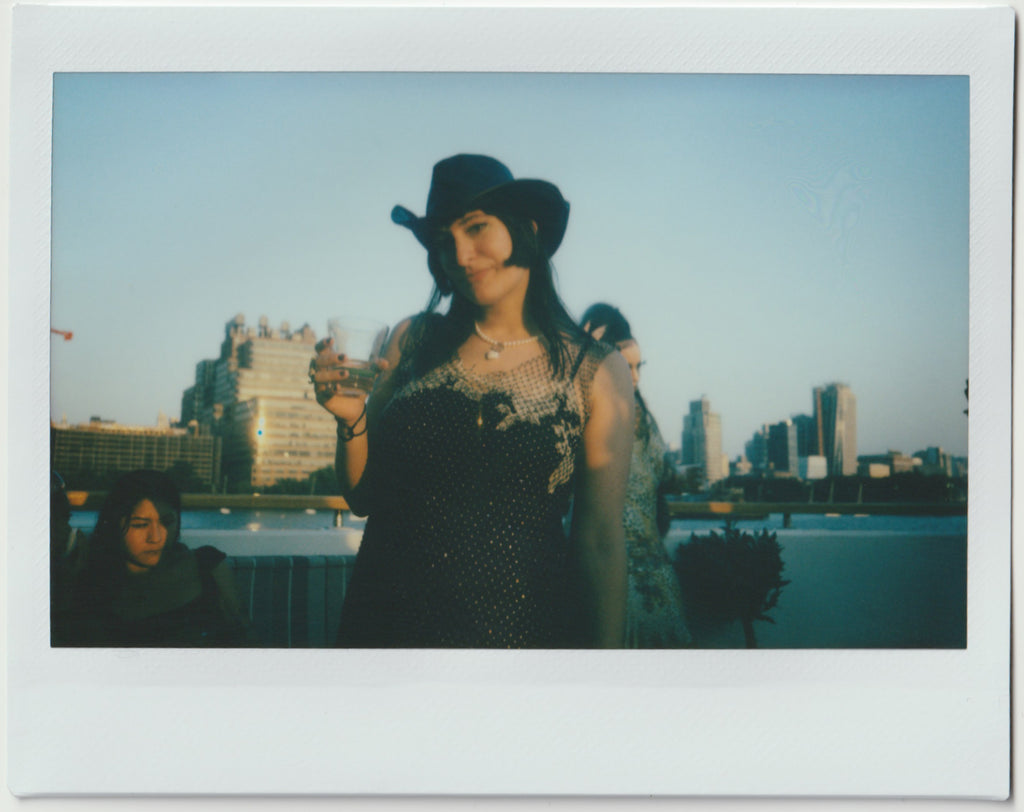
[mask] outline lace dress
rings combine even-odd
[[[672,475],[666,456],[667,449],[653,418],[649,416],[649,438],[643,438],[639,430],[641,417],[638,405],[637,430],[634,436],[624,515],[628,571],[627,619],[626,646],[630,648],[666,648],[691,646],[692,642],[685,620],[681,590],[657,527],[657,503],[659,484]]]
[[[341,617],[338,645],[357,647],[569,647],[581,645],[570,545],[562,523],[572,497],[576,462],[580,454],[590,383],[608,348],[592,344],[585,349],[573,346],[569,373],[555,380],[546,356],[536,356],[510,371],[483,374],[465,368],[457,356],[417,379],[399,377],[395,395],[382,412],[364,479],[370,489],[369,516]]]

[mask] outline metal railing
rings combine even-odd
[[[772,514],[783,514],[785,526],[789,527],[792,514],[818,514],[908,516],[962,516],[967,514],[967,503],[962,501],[946,502],[771,502],[669,501],[669,509],[672,519],[760,519]],[[276,494],[217,494],[191,493],[182,495],[183,510],[217,510],[223,508],[234,510],[333,510],[338,520],[350,508],[342,496]],[[68,495],[72,506],[80,509],[97,510],[107,495],[101,491],[70,491]]]
[[[669,501],[669,511],[672,519],[761,519],[773,514],[783,514],[783,527],[790,527],[792,514],[844,515],[927,516],[931,517],[962,516],[967,514],[967,502],[734,502],[699,502]]]
[[[345,511],[349,509],[346,500],[340,496],[282,494],[223,494],[187,493],[182,495],[182,507],[186,510],[216,510],[222,508],[238,510],[304,510],[308,509]],[[68,491],[68,497],[72,507],[89,510],[99,509],[107,495],[106,491]]]

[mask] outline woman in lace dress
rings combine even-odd
[[[582,319],[583,327],[595,338],[616,347],[629,364],[635,393],[635,427],[623,523],[625,528],[628,569],[627,623],[626,646],[633,648],[661,648],[690,646],[691,638],[686,624],[680,587],[662,541],[668,529],[667,516],[659,517],[659,502],[665,492],[674,487],[676,475],[654,417],[647,408],[638,388],[640,369],[643,364],[640,348],[633,336],[628,322],[618,309],[600,302],[588,308]]]
[[[621,356],[591,339],[572,322],[555,292],[550,261],[565,232],[569,208],[557,186],[542,180],[516,180],[502,163],[486,156],[456,155],[435,165],[424,218],[397,206],[392,221],[409,229],[425,249],[435,288],[426,312],[402,322],[393,331],[370,399],[346,386],[345,360],[323,341],[310,368],[318,400],[338,421],[337,473],[352,510],[369,518],[341,615],[338,645],[362,647],[616,647],[624,643],[626,572],[622,516],[633,417],[627,364]],[[563,531],[563,517],[574,504],[571,534]],[[437,309],[450,296],[446,312]]]

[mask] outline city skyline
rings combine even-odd
[[[722,451],[735,459],[758,426],[812,412],[812,388],[838,379],[848,383],[858,399],[858,454],[939,446],[966,457],[968,150],[968,82],[958,76],[696,76],[517,74],[60,74],[54,86],[52,325],[75,333],[72,342],[52,338],[51,419],[78,423],[96,415],[129,424],[152,425],[161,411],[174,418],[198,361],[210,357],[226,321],[237,312],[324,332],[329,316],[359,311],[392,324],[423,307],[431,290],[422,249],[387,218],[394,203],[422,212],[432,163],[458,151],[493,153],[518,176],[547,178],[560,186],[572,205],[566,240],[555,259],[560,291],[574,317],[596,300],[612,301],[630,318],[647,361],[640,387],[668,442],[678,448],[687,403],[706,395],[722,420]]]
[[[174,420],[185,426],[193,416],[186,411],[182,402],[179,416],[170,416],[165,410],[161,410],[154,424],[126,424],[111,415],[91,415],[88,419],[72,422],[63,417],[54,423],[63,426],[84,426],[98,419],[105,423],[110,422],[133,428],[154,428]],[[687,463],[686,456],[686,447],[687,421],[692,418],[694,405],[701,403],[707,412],[710,407],[710,398],[702,394],[697,400],[688,403],[689,413],[683,415],[683,427],[680,439],[665,438],[671,449],[681,452],[684,464],[699,464],[695,459]],[[937,448],[949,452],[941,443],[930,443],[912,450],[900,447],[888,447],[884,449],[873,449],[862,452],[853,443],[856,451],[853,464],[856,468],[856,459],[861,456],[877,456],[879,453],[897,451],[911,456],[924,449],[932,450]],[[240,326],[256,330],[287,331],[292,329],[290,323],[282,322],[279,327],[271,326],[264,316],[259,317],[261,324],[255,325],[246,321],[243,314],[238,314],[225,325],[229,327],[241,318]],[[792,424],[801,419],[814,420],[808,414],[794,412],[791,416],[775,421],[764,421],[756,427],[753,433],[756,437],[762,430],[774,429],[783,424],[788,423]],[[744,441],[742,451],[732,455],[722,451],[724,456],[730,463],[739,458],[754,461],[749,454],[750,440]],[[832,383],[827,385],[812,387],[812,396],[817,397],[819,391],[836,387],[850,388],[841,383]],[[192,391],[197,385],[195,381],[182,392],[182,401],[192,397]],[[719,413],[714,413],[710,416],[716,420],[717,426],[714,430],[716,434],[721,434],[721,422]],[[216,359],[202,359],[197,362],[197,367],[216,364]],[[715,479],[729,476],[726,469],[721,475],[715,474]],[[856,417],[854,415],[852,424],[855,433],[856,429]],[[303,325],[295,329],[296,334],[300,333]],[[208,420],[199,420],[204,424],[208,424]],[[852,475],[849,470],[843,475]],[[293,381],[296,375],[290,375]],[[801,452],[800,457],[807,456]],[[793,442],[797,442],[794,434]],[[967,455],[955,455],[963,457]]]
[[[315,478],[333,464],[334,420],[318,407],[307,388],[304,370],[316,336],[306,324],[293,330],[287,321],[275,326],[263,315],[254,326],[239,314],[227,322],[218,358],[203,359],[196,363],[194,384],[182,393],[180,419],[174,427],[163,413],[155,426],[131,426],[95,415],[86,423],[55,423],[51,430],[53,467],[81,489],[127,467],[174,468],[196,490],[234,492]],[[954,457],[935,445],[906,454],[890,448],[883,453],[858,454],[856,443],[856,397],[847,385],[837,382],[813,388],[814,413],[761,426],[745,445],[745,452],[731,461],[721,449],[721,420],[706,396],[689,403],[676,463],[701,470],[705,488],[732,476],[780,476],[811,480],[832,476],[866,476],[871,478],[915,471],[962,476],[966,473],[966,457]]]

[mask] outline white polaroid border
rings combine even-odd
[[[1011,183],[1014,16],[1010,8],[432,8],[20,6],[14,9],[12,90],[8,548],[8,781],[15,794],[427,794],[841,796],[1005,798],[1009,792]],[[51,650],[48,645],[46,538],[48,425],[49,219],[52,74],[63,71],[531,71],[954,74],[970,76],[970,462],[968,642],[967,651],[462,652]]]

